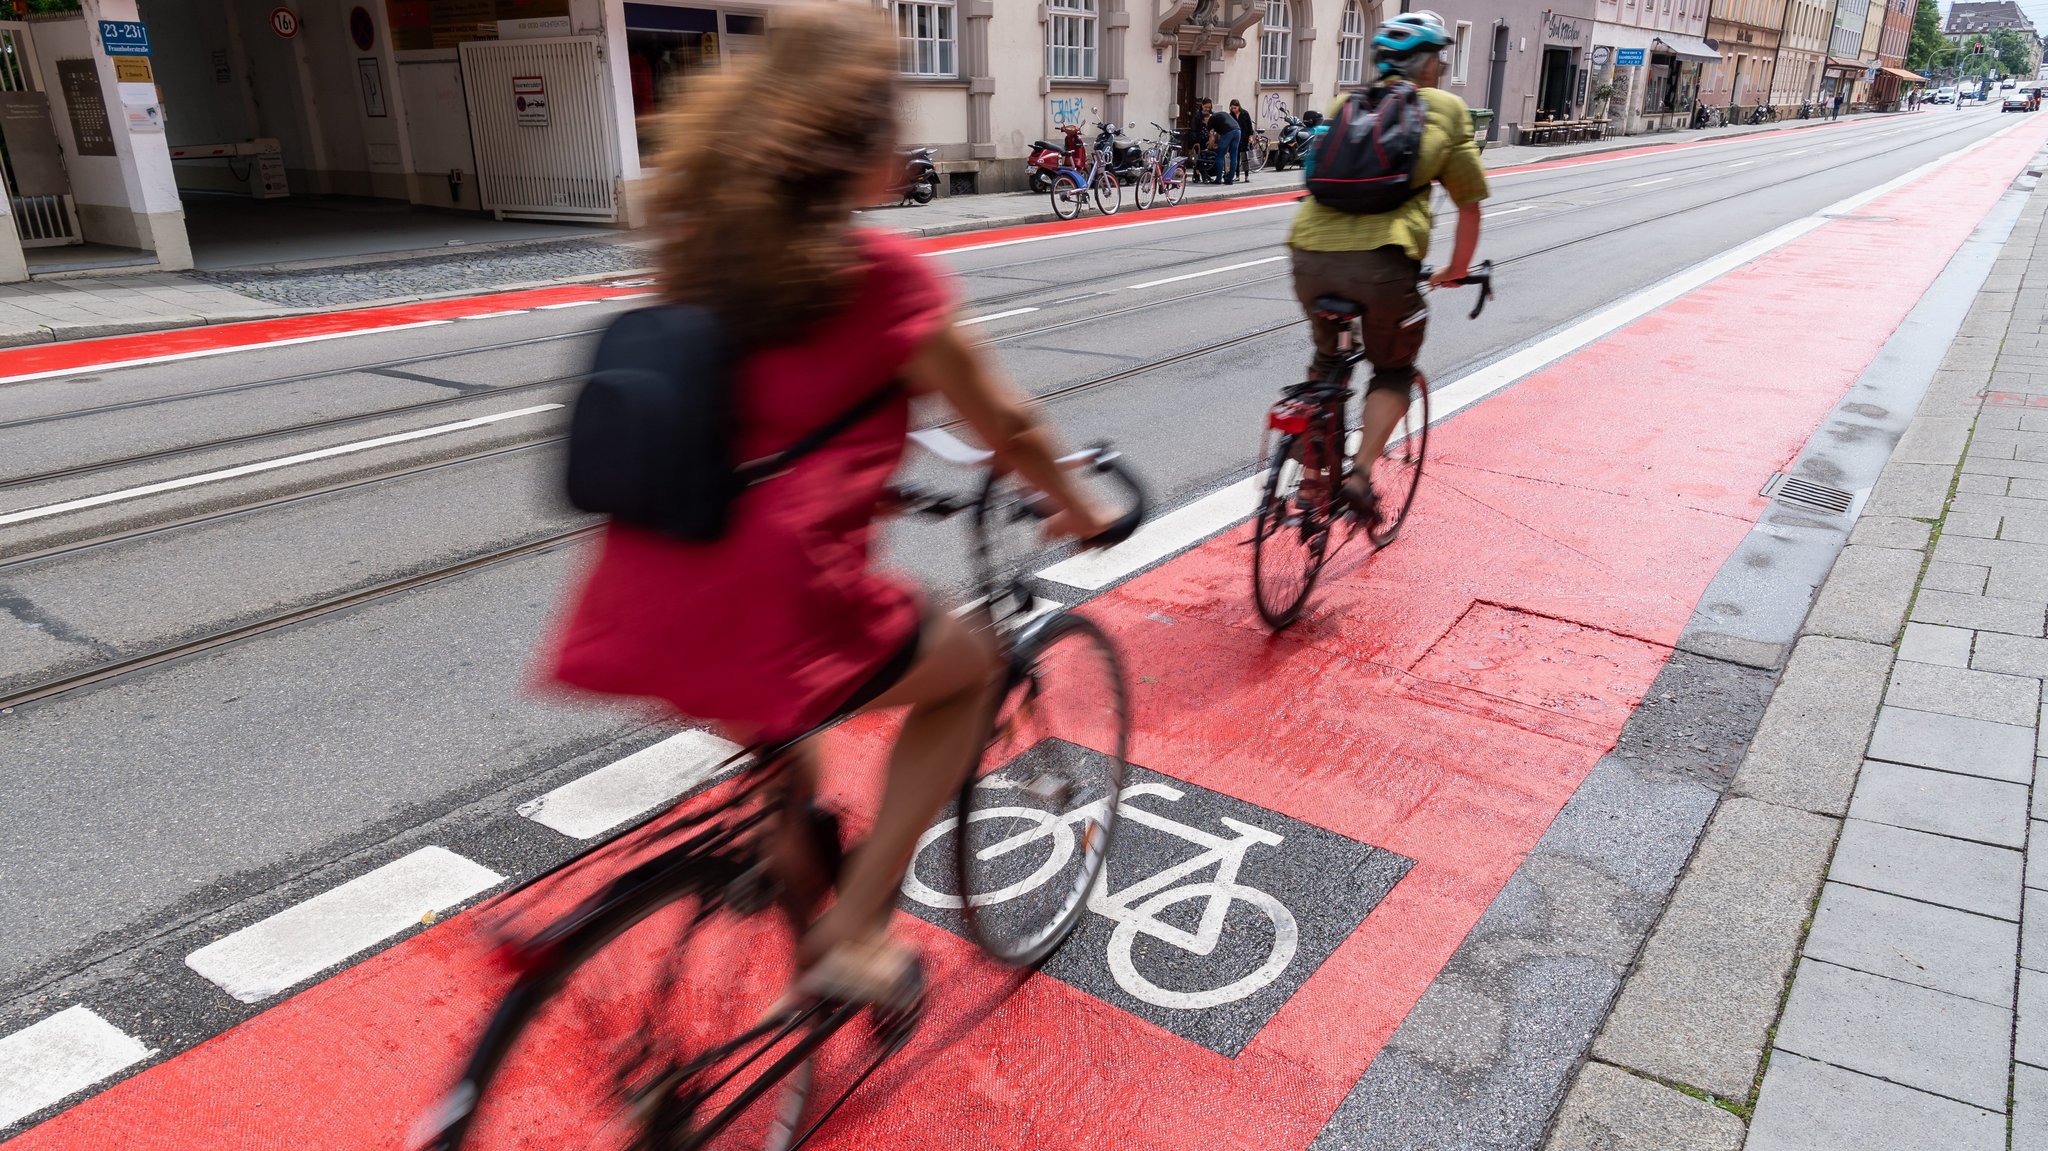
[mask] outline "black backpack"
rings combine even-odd
[[[576,398],[570,426],[566,483],[568,497],[575,507],[698,542],[716,541],[725,534],[732,502],[748,487],[770,477],[878,410],[899,385],[892,382],[774,456],[737,465],[732,459],[734,419],[730,379],[737,359],[723,326],[712,313],[701,307],[662,305],[630,311],[613,320],[599,341],[590,376]]]
[[[1312,164],[1306,187],[1318,203],[1339,211],[1356,214],[1379,214],[1393,211],[1428,188],[1413,186],[1426,123],[1426,110],[1416,85],[1401,79],[1349,95],[1330,120],[1327,131],[1318,136],[1311,148]]]

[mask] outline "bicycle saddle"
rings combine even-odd
[[[1364,307],[1358,303],[1345,298],[1332,295],[1325,295],[1314,299],[1312,306],[1318,314],[1337,320],[1347,320],[1359,318],[1363,315]]]

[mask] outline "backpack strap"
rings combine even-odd
[[[892,379],[887,384],[866,396],[830,420],[814,429],[778,453],[739,465],[734,471],[741,486],[750,486],[770,478],[877,412],[903,388],[901,379]]]

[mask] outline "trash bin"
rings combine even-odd
[[[1487,135],[1494,116],[1493,110],[1484,108],[1472,108],[1470,113],[1474,138],[1479,148],[1483,150],[1488,142]]]

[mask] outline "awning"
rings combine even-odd
[[[1596,46],[1603,45],[1618,49],[1650,49],[1654,34],[1651,30],[1601,23],[1596,23],[1592,41]]]
[[[1720,61],[1721,54],[1717,46],[1705,39],[1673,33],[1664,32],[1654,34],[1660,51],[1685,59],[1705,61]]]
[[[1902,68],[1884,66],[1882,71],[1903,81],[1911,83],[1924,83],[1928,81],[1927,77]]]
[[[1868,70],[1869,64],[1865,62],[1830,58],[1826,62],[1824,71],[1852,72],[1861,73]]]

